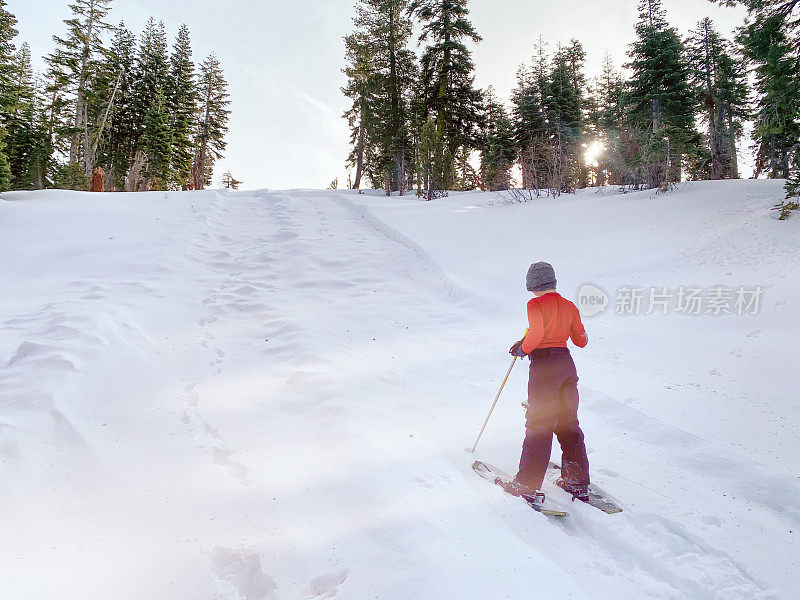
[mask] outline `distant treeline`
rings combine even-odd
[[[72,15],[61,35],[53,35],[55,49],[45,57],[46,71],[34,73],[28,43],[15,46],[17,20],[6,8],[6,1],[0,0],[0,190],[58,188],[83,190],[88,188],[115,191],[198,189],[210,184],[215,161],[223,155],[230,111],[226,81],[218,58],[212,53],[197,68],[193,62],[189,30],[182,24],[170,51],[164,24],[151,18],[138,38],[121,23],[115,28],[106,22],[112,0],[71,0]]]
[[[541,37],[535,46],[532,60],[520,67],[509,105],[496,98],[491,88],[481,91],[474,86],[474,66],[467,43],[482,40],[470,21],[467,0],[357,0],[353,33],[345,38],[348,82],[343,91],[353,102],[345,117],[350,124],[352,149],[347,166],[355,170],[351,186],[359,188],[364,178],[388,193],[415,188],[429,199],[446,190],[505,190],[514,186],[555,195],[592,185],[615,185],[636,188],[665,188],[683,179],[723,179],[740,177],[737,154],[746,121],[752,121],[756,176],[790,179],[788,202],[800,185],[800,0],[715,0],[728,5],[745,4],[750,14],[732,42],[721,35],[708,17],[684,37],[670,24],[660,0],[639,0],[639,17],[623,75],[606,55],[601,75],[589,79],[584,72],[585,51],[578,39],[549,51]],[[420,28],[421,56],[411,49],[413,27]],[[476,151],[480,156],[480,168],[474,168],[471,158]],[[512,169],[518,165],[521,181],[513,182]],[[591,162],[585,159],[589,148],[597,149]],[[748,86],[748,73],[752,74],[753,89]]]

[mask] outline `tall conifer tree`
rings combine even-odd
[[[171,163],[171,187],[178,189],[185,189],[191,186],[191,166],[193,155],[192,135],[197,95],[197,86],[193,62],[189,29],[184,23],[180,28],[170,59],[169,77],[167,82],[166,101],[169,113],[169,120],[172,138]]]
[[[486,113],[484,121],[486,125],[483,137],[481,152],[481,180],[485,189],[493,191],[509,189],[512,185],[511,169],[516,159],[516,148],[514,132],[514,127],[506,109],[495,96],[491,86],[485,94],[484,103]]]
[[[477,148],[481,121],[481,92],[474,87],[474,64],[469,50],[466,45],[467,41],[479,42],[481,39],[468,18],[467,0],[411,0],[410,9],[420,20],[422,32],[419,41],[428,43],[421,56],[421,92],[423,96],[422,108],[424,112],[419,121],[424,123],[429,116],[435,119],[437,132],[444,143],[444,150],[447,155],[441,163],[451,165],[459,148]],[[443,171],[438,177],[448,186],[453,184]],[[453,172],[450,167],[444,171]]]
[[[65,129],[69,139],[68,164],[74,168],[76,175],[82,169],[87,180],[94,166],[94,158],[91,154],[90,137],[89,103],[93,92],[92,81],[96,76],[104,50],[101,35],[111,27],[104,21],[110,9],[111,0],[74,0],[70,6],[73,16],[65,21],[67,32],[66,37],[53,36],[57,47],[47,58],[51,74],[56,80],[55,84],[61,88],[61,93],[68,95],[71,108],[68,124]]]
[[[4,112],[7,131],[7,151],[11,172],[11,184],[16,189],[23,189],[32,187],[31,170],[31,163],[37,142],[36,119],[36,98],[35,79],[31,61],[30,47],[24,42],[15,56],[15,68],[12,88],[13,92],[12,97],[13,104]]]
[[[698,90],[702,106],[701,113],[708,129],[707,143],[710,154],[710,165],[706,175],[713,179],[738,178],[737,139],[742,133],[742,119],[747,116],[747,89],[743,66],[734,57],[729,43],[717,32],[711,19],[706,18],[699,22],[697,28],[691,32],[687,42],[694,83]]]
[[[365,30],[358,28],[355,32],[345,37],[345,42],[347,66],[343,70],[348,80],[342,91],[351,101],[351,105],[343,116],[347,119],[350,130],[351,151],[347,160],[347,166],[355,168],[354,190],[360,188],[363,175],[370,168],[369,161],[364,160],[368,154],[368,131],[371,126],[371,118],[375,112],[373,108],[376,85],[377,57],[373,47],[373,41]]]
[[[564,170],[561,191],[570,191],[577,187],[585,187],[587,178],[583,168],[583,98],[585,79],[582,72],[582,67],[585,54],[581,45],[574,41],[569,47],[559,47],[554,57],[547,94],[544,101],[547,117],[546,127],[553,151],[561,153],[564,160]]]
[[[170,157],[165,157],[163,145],[167,144],[171,148],[171,140],[165,141],[162,123],[169,123],[168,109],[166,105],[166,86],[169,72],[167,42],[167,37],[163,21],[156,24],[155,19],[150,18],[141,37],[135,65],[135,76],[132,86],[132,112],[134,123],[135,146],[138,157],[134,156],[132,168],[137,171],[139,164],[143,166],[142,173],[130,173],[128,179],[137,182],[142,175],[147,186],[154,185],[165,188],[168,182],[164,178],[164,159],[169,165]]]
[[[625,159],[630,157],[630,133],[624,130],[624,90],[625,86],[622,75],[615,67],[610,55],[606,52],[603,62],[602,72],[595,80],[593,88],[594,92],[594,111],[596,138],[602,147],[597,159],[597,184],[620,185],[633,182],[632,172]]]
[[[173,132],[170,126],[170,117],[165,96],[164,89],[158,89],[155,97],[148,108],[145,117],[141,146],[146,158],[144,175],[149,181],[149,189],[153,190],[162,189],[168,189],[170,177],[170,168],[172,161],[173,139]]]
[[[771,177],[787,177],[786,201],[776,206],[781,212],[781,218],[786,218],[790,211],[797,209],[800,202],[800,0],[711,0],[728,5],[742,4],[748,8],[748,19],[737,38],[749,63],[755,67],[757,100],[756,119],[753,136],[757,146],[756,175],[764,171]]]
[[[215,161],[220,158],[227,145],[225,140],[230,112],[228,108],[230,104],[227,84],[220,63],[215,54],[211,53],[203,62],[200,67],[198,91],[198,103],[196,111],[196,122],[194,134],[193,183],[194,189],[202,189],[212,182],[213,169]]]
[[[0,113],[3,117],[0,121],[0,191],[10,189],[12,176],[8,157],[6,151],[7,118],[5,118],[14,108],[16,101],[15,76],[17,71],[17,62],[15,58],[15,48],[13,41],[17,34],[16,19],[6,8],[5,0],[0,0]]]
[[[407,46],[412,29],[408,13],[408,0],[360,0],[353,20],[356,31],[345,38],[348,67],[344,70],[348,77],[348,85],[342,90],[354,102],[345,115],[350,123],[353,148],[349,162],[356,167],[356,186],[360,185],[361,176],[365,171],[377,186],[384,187],[388,193],[405,190],[411,174],[413,162],[413,151],[411,142],[409,105],[412,87],[416,78],[415,56]]]
[[[112,103],[107,126],[107,132],[100,147],[98,161],[105,166],[105,187],[110,190],[122,190],[125,186],[125,179],[134,156],[137,138],[137,118],[134,105],[133,86],[137,75],[135,71],[136,51],[136,36],[126,28],[122,21],[116,29],[107,56],[104,70],[111,75],[116,92],[111,89]]]
[[[547,142],[547,134],[545,126],[548,120],[545,100],[549,93],[549,58],[547,54],[544,40],[541,36],[537,43],[533,60],[530,66],[524,64],[519,67],[517,74],[517,85],[512,92],[512,111],[518,157],[521,166],[523,187],[529,189],[541,187],[542,183],[540,170],[541,166],[541,149]]]
[[[788,15],[777,13],[757,13],[754,19],[742,31],[739,38],[746,56],[755,67],[755,74],[757,97],[755,125],[753,135],[758,147],[756,166],[757,174],[763,172],[774,178],[788,178],[800,152],[800,70],[800,39],[792,34]]]
[[[690,73],[683,44],[675,28],[669,26],[660,0],[639,0],[639,20],[635,27],[637,39],[630,45],[628,66],[632,73],[626,92],[627,123],[631,127],[641,150],[633,159],[642,179],[651,187],[658,187],[668,182],[680,181],[684,164],[697,153],[701,138],[693,126],[697,109],[690,81]]]

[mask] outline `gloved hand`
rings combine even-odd
[[[521,358],[528,356],[521,348],[524,340],[521,340],[517,342],[510,348],[509,353],[514,356]]]

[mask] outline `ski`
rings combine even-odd
[[[502,487],[503,485],[512,482],[513,478],[498,468],[480,461],[475,461],[472,466],[473,470],[482,477]],[[522,495],[521,496],[531,508],[544,515],[552,517],[564,518],[569,516],[568,512],[548,508],[544,503],[544,494],[537,494],[536,496]]]
[[[580,500],[608,514],[616,514],[624,511],[606,492],[591,483],[588,492],[589,492],[588,499],[584,500]],[[560,487],[559,482],[561,475],[561,466],[554,462],[550,462],[546,476],[546,480],[550,481]],[[573,496],[573,500],[577,499]]]

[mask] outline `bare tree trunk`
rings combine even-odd
[[[70,164],[78,164],[78,148],[80,144],[81,133],[84,133],[83,146],[84,152],[88,152],[88,135],[86,131],[88,126],[86,116],[85,90],[88,73],[88,64],[91,53],[91,44],[94,33],[95,13],[95,0],[90,0],[89,11],[86,24],[86,39],[81,58],[75,113],[73,124],[75,131],[71,139],[69,159]],[[88,172],[87,177],[92,175]]]
[[[736,143],[736,134],[733,122],[732,110],[728,107],[727,114],[727,131],[728,151],[730,159],[730,177],[736,179],[740,177],[738,166],[738,157]]]
[[[205,133],[201,133],[200,140],[200,147],[196,157],[197,159],[194,171],[194,190],[203,190],[206,184],[205,179],[207,156],[207,146],[208,140],[204,137]],[[210,121],[210,107],[211,87],[210,84],[205,101],[205,112],[202,132]]]
[[[356,159],[356,167],[355,180],[353,185],[354,189],[360,189],[363,167],[364,139],[363,114],[362,112],[362,122],[359,126],[359,132],[358,145]]]
[[[196,157],[193,170],[194,180],[194,190],[202,190],[205,186],[205,159],[206,161],[205,152],[205,143],[203,143]]]
[[[141,174],[146,160],[146,156],[143,151],[138,150],[133,161],[126,177],[125,191],[132,192],[141,191],[144,186],[145,182]]]
[[[96,159],[96,154],[99,143],[105,129],[109,115],[114,104],[116,95],[122,78],[122,71],[120,71],[102,120],[95,134],[93,143],[90,146],[88,138],[88,130],[86,133],[86,146],[87,150],[84,159],[85,172],[88,174],[93,168],[94,163]]]
[[[106,174],[105,181],[105,186],[104,191],[108,192],[112,192],[116,191],[115,186],[115,176],[116,166],[112,164],[109,168]]]
[[[406,185],[406,179],[405,175],[406,169],[406,161],[404,153],[400,153],[399,159],[396,163],[395,172],[395,179],[397,183],[398,191],[400,196],[403,196],[405,191]]]

